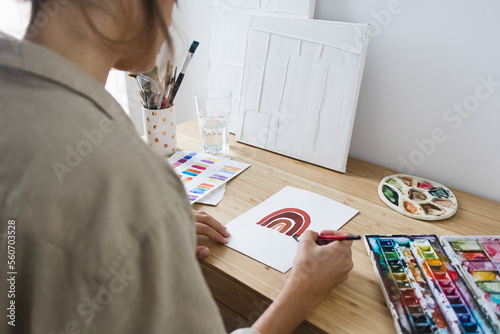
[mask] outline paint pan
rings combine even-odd
[[[382,248],[385,253],[388,252],[394,252],[395,250],[396,249],[392,246],[382,246]]]
[[[476,284],[485,292],[497,294],[500,294],[500,281],[485,281],[483,282],[477,282]]]
[[[468,287],[469,282],[461,276],[465,274],[470,275],[468,268],[457,270],[453,261],[467,262],[473,262],[475,267],[488,268],[495,263],[482,251],[475,251],[476,255],[467,258],[486,258],[478,261],[465,260],[451,248],[456,258],[452,261],[448,256],[437,235],[365,235],[365,243],[381,285],[386,302],[394,318],[398,333],[493,333],[498,332],[496,325],[484,312],[483,307],[475,294]],[[496,300],[500,286],[497,271],[475,270],[476,275],[481,275],[482,280],[473,281],[477,289]],[[463,252],[464,244],[467,253],[473,253],[468,249],[478,249],[476,244],[468,242],[462,243],[459,252]],[[485,280],[488,278],[495,278],[495,280]]]
[[[390,270],[390,272],[395,273],[404,273],[405,271],[405,269],[402,263],[400,262],[394,264],[389,266]]]
[[[417,239],[413,241],[415,245],[423,251],[434,253],[434,252],[429,241],[425,239]]]
[[[406,289],[410,289],[411,287],[411,285],[409,281],[396,281],[397,283],[397,287],[401,290]],[[419,303],[415,304],[415,305],[419,305],[417,304]]]
[[[498,304],[500,304],[500,294],[489,294],[487,297],[487,299],[491,302]]]
[[[401,290],[400,288],[400,291],[402,299],[404,305],[409,306],[419,306],[420,304],[419,299],[413,289],[406,289]]]
[[[481,244],[485,251],[493,261],[495,261],[500,262],[500,242],[495,242],[491,241],[493,242],[482,242]]]
[[[451,304],[457,304],[461,303],[461,297],[457,294],[453,295],[449,295],[447,296],[448,300],[450,303]]]
[[[421,306],[419,305],[414,305],[412,306],[407,306],[407,308],[409,312],[412,316],[415,315],[419,314],[423,314],[423,310]]]
[[[469,239],[464,239],[460,240],[450,241],[450,244],[454,251],[475,252],[479,251],[480,252],[484,251],[483,250],[483,249],[477,240]]]
[[[498,272],[496,271],[472,271],[471,274],[475,281],[487,281],[500,280],[500,276]]]
[[[456,253],[461,259],[465,261],[472,260],[486,260],[488,259],[487,255],[483,252],[456,252]]]
[[[384,257],[389,265],[396,265],[400,263],[399,255],[395,252],[385,252],[384,255]]]
[[[406,281],[408,280],[408,276],[404,272],[402,273],[393,273],[393,276],[396,281]]]
[[[431,259],[426,259],[426,261],[429,265],[430,266],[432,267],[430,268],[437,267],[441,267],[442,264],[440,260],[436,258],[429,258]],[[440,270],[435,270],[438,271]]]
[[[437,259],[437,254],[436,256],[435,252],[431,251],[423,251],[423,255],[425,259]]]
[[[438,273],[434,273],[435,278],[439,280],[443,280],[447,278],[447,276],[446,272],[440,272]]]
[[[456,197],[450,189],[436,182],[427,180],[414,176],[406,174],[395,174],[384,177],[379,184],[378,190],[379,196],[384,203],[392,209],[402,214],[413,218],[430,221],[446,219],[452,216],[457,212],[458,204]]]
[[[496,270],[496,267],[493,262],[488,260],[483,261],[479,260],[481,261],[466,261],[462,262],[462,265],[467,267],[470,271],[485,271]]]
[[[452,287],[452,281],[447,279],[442,279],[444,280],[438,280],[438,284],[442,287],[447,288]]]

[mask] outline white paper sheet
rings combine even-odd
[[[225,194],[226,184],[222,184],[222,185],[210,193],[199,200],[198,199],[197,203],[215,206],[222,201],[223,198]]]
[[[236,136],[238,141],[259,147],[341,172],[345,172],[355,114],[366,54],[367,41],[366,36],[367,24],[357,24],[327,21],[261,17],[256,16],[251,19],[248,37]]]
[[[306,230],[313,230],[317,232],[324,230],[337,230],[357,214],[358,210],[312,192],[292,187],[286,187],[265,201],[225,225],[231,234],[227,246],[240,252],[279,271],[284,273],[292,267],[298,244],[293,235],[299,236]]]
[[[212,22],[211,43],[208,84],[209,88],[219,88],[228,89],[233,92],[233,107],[230,119],[229,131],[235,134],[241,88],[248,28],[251,16],[255,15],[296,18],[313,18],[316,0],[240,0],[236,1],[222,0],[215,0],[213,17]]]

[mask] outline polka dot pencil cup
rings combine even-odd
[[[162,109],[147,109],[143,107],[142,109],[144,120],[144,127],[147,143],[158,153],[163,156],[172,154],[177,150],[176,137],[176,127],[174,107]]]

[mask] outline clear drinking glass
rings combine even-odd
[[[208,89],[210,90],[197,91],[194,95],[197,113],[201,145],[202,148],[205,153],[215,154],[229,151],[229,134],[228,130],[229,120],[232,102],[231,101],[232,95],[231,91],[222,89]]]

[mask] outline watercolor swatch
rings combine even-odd
[[[365,235],[365,244],[370,255],[382,288],[386,302],[391,312],[398,333],[499,333],[498,323],[492,315],[491,305],[485,304],[485,300],[477,297],[481,294],[495,294],[498,277],[494,269],[485,269],[499,265],[490,259],[486,251],[479,251],[479,247],[452,250],[453,254],[449,254],[452,247],[442,245],[437,235]],[[482,256],[489,259],[492,266],[477,263],[477,267],[485,270],[473,269],[471,273],[480,272],[481,278],[473,283],[481,293],[477,294],[470,289],[473,280],[466,280],[461,266],[457,267],[456,264],[467,263],[470,254],[457,260],[460,254],[465,253],[482,253],[476,255],[479,259],[473,261],[485,261]]]
[[[194,152],[188,151],[178,151],[167,160],[174,169],[184,186],[191,204],[195,203],[221,186],[248,168],[250,164],[243,163],[231,160],[231,157],[225,156],[219,156]]]
[[[406,216],[423,220],[440,220],[448,218],[452,216],[456,213],[458,206],[457,199],[450,189],[436,182],[410,175],[404,174],[395,174],[383,178],[379,185],[378,192],[380,197],[384,203],[394,210]]]

